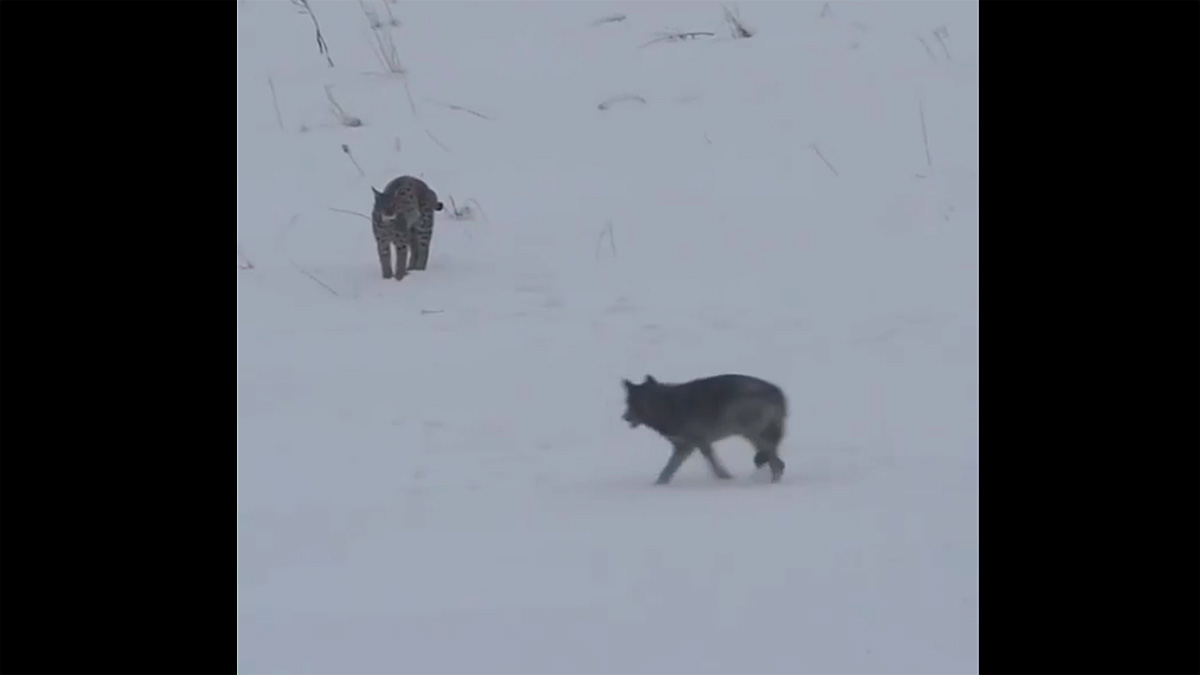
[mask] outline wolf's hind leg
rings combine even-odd
[[[750,439],[756,450],[754,461],[756,468],[761,468],[764,464],[769,465],[772,475],[772,482],[779,482],[784,472],[786,464],[779,458],[777,444],[761,438],[754,439]]]
[[[713,473],[718,479],[725,480],[731,479],[732,475],[729,472],[722,464],[716,455],[711,443],[703,443],[698,445],[698,449],[707,461]]]
[[[693,451],[695,447],[679,443],[674,443],[672,454],[656,480],[656,484],[660,485],[664,485],[669,483],[673,476],[682,464]]]

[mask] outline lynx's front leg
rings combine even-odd
[[[408,265],[408,270],[424,270],[425,257],[428,252],[427,242],[421,235],[422,215],[418,206],[414,206],[404,212],[405,230],[411,250],[411,259]]]
[[[424,266],[423,262],[428,253],[427,245],[422,245],[421,238],[417,229],[414,227],[408,230],[411,249],[411,258],[408,267],[409,270],[423,270]]]
[[[383,279],[389,279],[393,277],[391,242],[384,238],[377,237],[377,250]]]
[[[396,269],[395,278],[398,282],[403,279],[407,272],[408,248],[408,242],[401,238],[397,238],[394,242],[396,249]]]
[[[412,229],[411,234],[412,240],[419,243],[419,255],[416,262],[416,269],[421,270],[425,270],[428,266],[433,230],[433,212],[430,210],[421,214],[421,219],[418,226]]]

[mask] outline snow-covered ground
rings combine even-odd
[[[312,20],[287,1],[237,2],[237,668],[243,673],[970,673],[978,671],[978,10],[975,2],[747,2],[739,10],[755,36],[733,40],[717,2],[366,2],[388,26],[407,76],[385,76],[361,2],[312,2],[334,68],[317,49]],[[718,483],[695,456],[668,486],[651,485],[670,450],[653,432],[624,425],[621,378],[677,381],[724,372],[755,374],[783,386],[791,403],[783,482],[773,485],[754,475],[751,449],[738,439],[716,446],[736,480]],[[424,177],[448,205],[438,216],[430,267],[399,282],[380,278],[369,222],[372,189],[405,172]],[[360,125],[344,127],[331,112],[325,86]],[[716,33],[646,45],[663,31]],[[451,218],[450,197],[460,209],[470,200],[474,218]]]

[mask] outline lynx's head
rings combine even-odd
[[[391,221],[395,219],[397,214],[394,201],[385,193],[379,191],[372,187],[374,199],[373,209],[373,213],[379,216],[379,218],[385,222]]]
[[[655,396],[659,384],[651,375],[646,375],[644,382],[639,385],[623,379],[622,382],[626,392],[626,410],[622,417],[633,429],[641,425],[646,423],[648,417],[654,417],[657,400]]]

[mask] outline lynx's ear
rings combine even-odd
[[[376,189],[372,186],[372,191],[374,196],[378,197],[382,196],[382,193],[381,193]]]
[[[622,379],[622,383],[624,387],[627,391],[631,391],[637,387],[633,383],[626,379]]]
[[[647,374],[645,380],[643,384],[658,384],[657,380],[654,379],[651,375]]]

